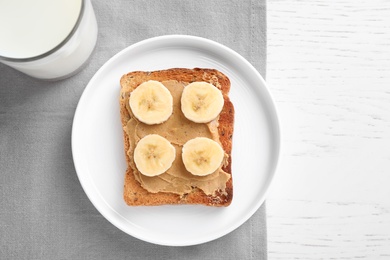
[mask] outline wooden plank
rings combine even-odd
[[[390,87],[390,0],[356,1],[351,0],[337,1],[307,1],[268,0],[267,5],[267,30],[268,41],[267,82],[276,101],[281,118],[283,135],[282,141],[283,147],[281,163],[267,201],[269,259],[390,259]]]

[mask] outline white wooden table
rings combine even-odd
[[[267,200],[268,249],[269,259],[390,259],[390,0],[357,1],[351,0],[338,1],[318,0],[314,1],[268,0],[267,5],[268,50],[267,81],[278,107],[282,125],[282,141],[283,147],[280,165]]]

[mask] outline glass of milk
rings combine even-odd
[[[52,80],[57,80],[69,77],[77,73],[87,61],[91,54],[96,44],[98,28],[95,15],[90,0],[0,0],[0,62],[20,71],[30,76],[41,79]]]

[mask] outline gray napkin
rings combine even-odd
[[[164,34],[186,34],[204,37],[226,45],[241,54],[255,66],[261,74],[265,77],[266,51],[266,11],[265,0],[255,1],[211,1],[203,0],[151,1],[112,1],[94,0],[93,4],[98,21],[99,31],[97,46],[89,62],[81,72],[68,79],[55,82],[45,82],[31,78],[0,63],[0,241],[0,255],[2,259],[224,259],[267,259],[265,206],[263,205],[245,224],[222,238],[200,245],[185,247],[166,247],[143,242],[124,233],[108,222],[90,203],[79,182],[74,168],[71,150],[71,130],[74,113],[79,99],[86,85],[95,72],[112,56],[127,46],[144,39]]]

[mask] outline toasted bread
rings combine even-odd
[[[197,68],[192,69],[178,68],[171,69],[147,72],[145,71],[136,71],[125,74],[121,77],[120,82],[121,87],[119,100],[120,104],[120,111],[124,140],[124,148],[127,165],[124,181],[124,189],[123,193],[125,202],[129,205],[136,206],[148,206],[170,204],[200,204],[210,206],[228,206],[232,202],[233,194],[232,161],[231,153],[232,151],[232,141],[234,126],[234,107],[229,98],[230,82],[229,78],[218,70]],[[135,176],[133,170],[130,166],[132,162],[128,152],[130,148],[129,136],[125,129],[129,121],[134,117],[131,112],[128,104],[131,91],[144,82],[150,80],[162,81],[173,80],[180,82],[186,85],[192,82],[199,81],[209,82],[219,89],[222,93],[224,98],[224,105],[218,119],[218,129],[219,141],[227,156],[227,162],[223,165],[222,170],[231,175],[226,184],[225,190],[220,190],[211,195],[207,195],[200,189],[193,187],[192,191],[183,195],[167,192],[161,192],[153,193],[143,188]]]

